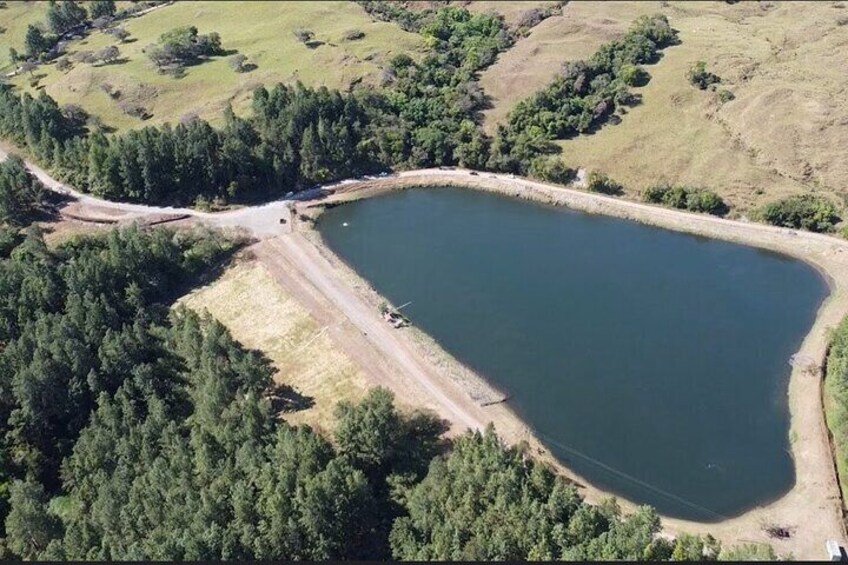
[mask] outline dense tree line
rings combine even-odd
[[[629,87],[644,81],[646,73],[638,66],[656,62],[662,49],[677,42],[677,33],[670,26],[665,15],[641,16],[622,39],[605,44],[587,61],[579,61],[566,64],[561,74],[546,88],[518,104],[510,114],[506,124],[500,124],[493,144],[490,166],[497,169],[526,174],[533,157],[540,153],[557,151],[550,141],[586,132],[600,124],[619,107],[637,102]]]
[[[391,62],[387,75],[384,107],[376,116],[374,132],[379,149],[378,157],[382,162],[413,167],[456,164],[474,168],[485,168],[488,152],[488,140],[479,127],[477,113],[484,107],[485,97],[476,80],[477,71],[493,63],[498,53],[510,45],[512,40],[500,17],[490,14],[473,14],[463,8],[447,7],[433,13],[418,29],[432,51],[418,64],[408,55],[398,55]]]

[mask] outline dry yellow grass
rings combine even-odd
[[[681,44],[667,49],[660,63],[647,67],[653,80],[639,90],[644,102],[627,113],[621,124],[605,127],[596,133],[561,142],[564,158],[571,165],[603,170],[627,186],[632,195],[660,179],[703,186],[717,191],[744,213],[765,202],[793,193],[818,191],[842,199],[848,179],[848,161],[844,157],[844,147],[848,146],[848,60],[844,55],[848,40],[848,25],[839,26],[837,20],[848,16],[848,11],[841,2],[744,2],[732,5],[721,2],[569,2],[561,16],[547,19],[484,74],[481,82],[496,104],[487,114],[487,127],[504,118],[516,102],[549,83],[563,62],[588,56],[602,43],[623,34],[638,14],[663,13],[680,32]],[[686,70],[697,60],[704,60],[737,98],[721,105],[715,93],[695,90],[685,79]]]
[[[418,35],[406,32],[390,23],[372,21],[362,8],[351,2],[181,2],[120,23],[131,34],[130,42],[118,45],[124,62],[108,65],[77,63],[67,72],[58,71],[55,64],[40,66],[35,75],[44,75],[37,84],[61,104],[76,103],[111,126],[120,129],[167,122],[175,123],[189,112],[218,123],[225,105],[231,102],[237,111],[246,109],[256,86],[301,81],[307,85],[346,89],[359,80],[370,84],[378,80],[381,68],[394,53],[406,52],[417,53],[422,41]],[[244,54],[258,68],[246,73],[235,73],[225,57],[218,57],[187,69],[186,76],[178,79],[159,74],[142,50],[159,39],[160,34],[176,27],[195,25],[201,34],[219,32],[224,48]],[[116,42],[111,36],[95,31],[86,39],[72,43],[69,55],[81,51],[96,51]],[[119,108],[118,101],[141,104],[153,115],[145,122],[124,114]],[[311,48],[298,41],[293,33],[297,28],[313,31],[317,45]],[[25,74],[13,80],[21,89],[33,92],[29,75]],[[106,82],[122,93],[119,100],[112,100],[101,88]],[[366,34],[359,40],[345,40],[345,33],[356,28]]]
[[[337,348],[312,318],[304,307],[282,289],[259,263],[254,261],[235,265],[227,270],[218,280],[183,297],[179,302],[199,312],[206,310],[227,327],[234,337],[246,347],[260,350],[271,360],[278,371],[275,378],[278,382],[291,386],[300,393],[313,398],[315,404],[309,409],[284,415],[285,419],[294,424],[306,424],[327,430],[332,429],[334,421],[333,411],[337,402],[341,400],[356,401],[364,397],[367,386],[366,378],[362,370]]]

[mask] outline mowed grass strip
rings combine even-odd
[[[77,103],[91,114],[100,117],[105,124],[119,130],[167,122],[176,123],[184,116],[194,113],[217,124],[225,105],[232,103],[237,112],[246,111],[254,87],[301,80],[306,85],[346,89],[356,82],[377,83],[382,66],[396,53],[419,53],[422,45],[420,37],[389,23],[372,21],[362,8],[351,2],[180,2],[120,23],[130,34],[129,43],[117,44],[122,55],[118,63],[106,65],[77,64],[68,72],[57,71],[55,64],[44,65],[34,73],[42,76],[34,87],[29,84],[33,78],[25,74],[15,79],[15,84],[32,93],[41,86],[61,104]],[[219,32],[224,48],[245,55],[257,69],[238,74],[231,67],[225,55],[188,68],[185,77],[177,79],[159,73],[142,50],[156,41],[162,33],[176,27],[190,25],[197,27],[200,34]],[[72,43],[70,56],[79,51],[97,51],[116,42],[111,36],[95,31],[87,39]],[[121,102],[143,106],[153,117],[145,121],[126,115],[120,108]],[[314,33],[313,41],[307,45],[298,40],[294,32],[301,29]],[[121,95],[114,99],[101,89],[103,84],[108,84]],[[356,30],[365,34],[360,39],[347,39],[348,33]]]
[[[179,303],[199,312],[207,311],[227,327],[234,337],[246,347],[259,350],[271,360],[278,371],[275,377],[277,382],[291,386],[298,392],[313,399],[315,404],[309,409],[283,415],[292,424],[306,424],[332,431],[335,421],[333,413],[337,402],[344,400],[355,402],[363,398],[367,389],[366,377],[360,368],[335,346],[330,338],[315,322],[306,309],[273,280],[272,276],[257,262],[236,264],[210,285],[198,289],[181,299]]]

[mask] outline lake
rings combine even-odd
[[[598,487],[634,501],[652,505],[665,515],[706,522],[720,520],[780,497],[794,485],[795,473],[790,451],[788,399],[789,359],[798,349],[829,289],[819,273],[803,262],[753,248],[467,189],[431,188],[398,192],[329,209],[319,219],[318,228],[327,245],[396,306],[412,301],[402,312],[450,353],[511,396],[508,403],[563,463]]]

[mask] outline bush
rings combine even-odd
[[[722,89],[718,91],[719,100],[724,103],[731,101],[735,99],[735,95],[730,91],[726,89]]]
[[[815,232],[829,232],[833,231],[835,224],[839,222],[840,218],[833,203],[827,199],[809,194],[794,196],[768,204],[755,215],[760,220],[772,225],[797,229],[803,229]]]
[[[697,61],[688,71],[686,76],[690,83],[702,90],[706,89],[710,86],[721,82],[720,77],[706,70],[706,63],[703,61]]]
[[[346,31],[342,38],[346,41],[353,41],[361,39],[365,37],[365,33],[357,29]]]
[[[235,72],[240,73],[245,72],[245,64],[247,60],[246,56],[242,54],[236,54],[229,58],[228,61],[231,67]]]
[[[623,193],[623,186],[610,178],[610,177],[597,171],[593,171],[588,175],[587,182],[587,189],[591,192],[600,193],[610,195],[619,195]]]
[[[642,86],[648,82],[649,78],[649,74],[640,67],[632,64],[628,64],[621,67],[619,74],[620,79],[628,86]]]
[[[119,107],[124,113],[128,115],[142,120],[146,120],[151,116],[146,109],[142,106],[138,104],[126,101],[124,101],[119,103]]]
[[[114,37],[119,41],[123,43],[129,38],[130,34],[127,30],[121,27],[114,27],[105,30],[104,32]]]
[[[729,208],[722,198],[712,191],[683,185],[675,186],[665,183],[649,187],[643,193],[643,201],[651,203],[660,204],[668,207],[696,212],[722,216],[728,212]]]
[[[531,163],[529,171],[530,176],[539,180],[564,185],[573,181],[576,175],[576,171],[566,166],[561,159],[554,157],[548,157],[542,156],[534,159]]]
[[[298,29],[293,32],[298,41],[305,43],[313,39],[314,33],[311,31],[303,29]]]

